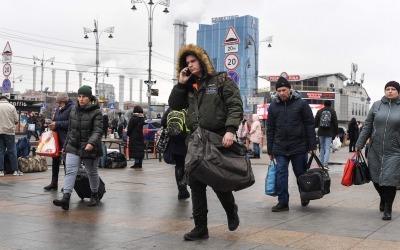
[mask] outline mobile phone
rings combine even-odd
[[[186,72],[186,76],[190,77],[189,76],[191,75],[191,71],[190,73],[189,68]]]

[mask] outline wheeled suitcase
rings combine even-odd
[[[85,198],[90,198],[91,194],[91,192],[87,170],[84,168],[79,168],[75,182],[74,188],[77,194],[82,200]],[[105,189],[105,185],[101,178],[99,176],[100,181],[98,191],[99,200],[101,200],[103,196],[106,191]]]

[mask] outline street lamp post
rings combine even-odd
[[[48,59],[44,59],[44,54],[41,59],[35,56],[33,56],[34,64],[36,64],[36,61],[40,62],[41,68],[41,100],[43,100],[43,85],[44,71],[44,67],[47,62],[51,62],[51,64],[52,66],[55,59],[55,57],[52,57]]]
[[[169,13],[168,9],[170,0],[160,0],[155,3],[151,0],[147,3],[146,4],[144,0],[130,0],[133,5],[131,9],[133,11],[137,10],[136,6],[134,5],[137,3],[143,3],[146,7],[148,15],[148,51],[149,49],[148,56],[149,58],[148,79],[146,83],[148,88],[147,90],[148,104],[148,117],[146,118],[151,118],[151,112],[150,108],[151,104],[151,88],[154,83],[155,85],[155,80],[153,83],[152,78],[151,60],[152,54],[152,41],[153,23],[153,19],[154,9],[155,9],[157,5],[161,5],[166,6],[163,12],[167,14],[168,13]]]
[[[99,32],[98,25],[98,21],[96,20],[94,20],[94,28],[93,30],[89,28],[85,27],[83,28],[84,30],[84,34],[85,34],[84,38],[87,39],[89,38],[87,34],[92,33],[93,33],[95,38],[96,44],[96,69],[95,74],[96,78],[95,83],[95,94],[97,98],[99,96],[98,87],[98,78],[99,58],[99,40],[103,32],[108,33],[109,33],[109,36],[108,36],[110,39],[114,37],[112,35],[114,32],[114,27],[109,27]]]

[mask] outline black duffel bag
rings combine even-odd
[[[298,188],[299,186],[301,200],[313,200],[322,198],[325,194],[329,194],[330,190],[331,180],[327,171],[324,169],[322,164],[319,159],[315,154],[311,154],[307,164],[307,171],[303,174],[298,177]],[[316,162],[319,168],[310,168],[313,158]]]
[[[107,157],[106,162],[104,167],[107,168],[123,168],[127,167],[127,161],[125,155],[119,152],[111,152],[107,154]]]
[[[185,160],[185,168],[189,175],[193,175],[197,179],[213,188],[213,189],[225,192],[230,191],[237,191],[249,187],[255,183],[255,180],[250,161],[247,156],[247,147],[234,141],[233,145],[226,149],[222,144],[222,136],[202,128],[198,127],[190,136],[188,145],[188,149]]]

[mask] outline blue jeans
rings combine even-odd
[[[330,146],[332,142],[332,137],[328,136],[319,136],[320,148],[320,159],[322,164],[327,165],[329,161],[330,151]]]
[[[260,148],[259,143],[253,143],[253,147],[254,153],[255,154],[259,155],[260,153]]]
[[[97,192],[99,186],[100,180],[99,182],[98,168],[100,157],[98,157],[94,160],[86,159],[80,160],[80,156],[70,153],[66,153],[66,173],[64,181],[64,186],[63,193],[71,193],[74,187],[75,182],[78,170],[81,165],[81,161],[83,162],[87,171],[88,175],[91,192]]]
[[[9,156],[11,167],[13,171],[17,171],[18,170],[17,159],[17,154],[15,142],[15,135],[0,134],[0,171],[4,171],[5,162],[4,161],[4,157],[6,150],[7,149]]]
[[[279,204],[286,205],[284,204],[289,204],[289,200],[288,183],[289,174],[288,169],[289,161],[291,162],[292,166],[296,179],[301,175],[306,172],[307,168],[308,153],[308,152],[291,155],[274,155],[276,163],[277,169],[277,190],[278,200]]]

